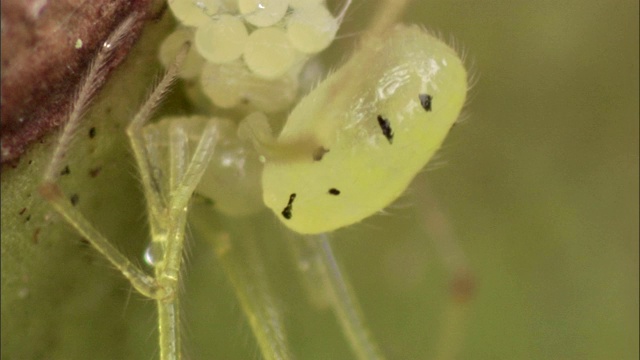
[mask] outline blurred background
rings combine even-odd
[[[418,177],[407,194],[384,214],[331,235],[334,250],[359,299],[372,333],[389,359],[434,359],[444,346],[463,359],[638,359],[639,255],[638,189],[639,135],[639,26],[637,1],[439,1],[414,0],[403,20],[453,37],[475,79],[462,122],[452,130],[436,162]],[[123,359],[153,359],[156,355],[154,303],[141,298],[103,259],[47,209],[33,190],[52,143],[47,141],[32,150],[16,169],[2,172],[2,359]],[[102,168],[100,177],[72,176],[62,185],[80,194],[80,206],[103,231],[133,258],[141,259],[146,233],[143,204],[120,125],[132,115],[158,67],[145,67],[172,21],[150,24],[139,46],[121,72],[113,78],[87,120],[99,130],[96,142],[80,141],[72,169]],[[185,347],[191,359],[259,359],[258,349],[228,282],[200,228],[193,227],[184,302]],[[314,308],[306,298],[280,229],[268,213],[249,221],[256,236],[271,286],[283,311],[292,348],[298,359],[349,359],[353,357],[331,312]],[[473,298],[453,312],[447,258],[438,255],[437,232],[424,227],[438,225],[448,228],[465,257],[476,281]],[[343,60],[374,6],[370,2],[356,1],[342,31],[347,35],[329,50],[334,58]],[[238,228],[234,221],[217,218],[220,227]],[[438,217],[425,221],[425,201]]]

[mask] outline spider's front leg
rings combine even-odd
[[[113,246],[64,195],[58,183],[59,174],[67,152],[80,125],[81,115],[87,107],[96,90],[95,85],[97,79],[104,75],[104,69],[110,57],[134,22],[136,15],[132,14],[108,38],[92,63],[78,91],[78,95],[39,188],[40,193],[63,218],[81,234],[125,276],[136,290],[146,297],[156,300],[158,308],[161,359],[180,359],[178,324],[178,287],[188,202],[211,157],[217,137],[217,130],[214,121],[207,122],[191,159],[188,150],[188,138],[185,130],[179,126],[172,126],[168,133],[169,142],[168,163],[161,161],[159,149],[160,145],[151,138],[145,139],[143,127],[175,78],[188,50],[188,45],[184,46],[167,72],[132,121],[127,130],[141,177],[148,210],[152,241],[161,250],[158,262],[154,264],[155,277],[148,274]],[[169,174],[169,186],[161,186],[164,173]]]
[[[189,158],[189,135],[193,133],[191,127],[180,121],[165,121],[143,129],[129,128],[130,139],[134,149],[142,149],[142,153],[135,152],[139,163],[145,163],[139,167],[146,196],[151,235],[151,254],[157,284],[170,292],[170,297],[157,299],[161,358],[165,354],[179,353],[179,341],[178,326],[179,316],[178,291],[183,250],[185,242],[185,234],[188,203],[210,160],[218,137],[218,129],[215,120],[209,120],[204,123],[204,130],[198,133],[200,140],[191,158]],[[163,140],[168,138],[168,149],[166,153],[161,150],[167,142]],[[188,121],[197,119],[185,119]]]
[[[215,120],[207,120],[202,122],[203,129],[196,131],[187,123],[179,121],[165,121],[155,126],[143,127],[159,103],[176,76],[189,48],[188,43],[181,50],[163,78],[128,127],[127,132],[140,173],[143,189],[147,203],[147,210],[151,233],[151,245],[156,284],[165,291],[167,297],[155,297],[158,309],[158,324],[161,359],[178,358],[180,354],[178,287],[184,244],[188,203],[211,159],[218,137],[218,129]],[[200,139],[191,157],[189,149],[189,135],[196,135]],[[168,150],[162,150],[168,142]]]
[[[163,289],[157,286],[155,279],[147,274],[130,261],[105,238],[65,197],[58,183],[66,153],[70,148],[72,141],[78,130],[83,114],[95,93],[97,80],[104,76],[106,67],[110,58],[134,23],[138,14],[132,14],[110,35],[89,67],[89,71],[81,83],[67,122],[54,150],[52,159],[48,166],[39,189],[40,193],[62,217],[80,233],[124,275],[140,293],[151,298],[161,298],[166,296]]]

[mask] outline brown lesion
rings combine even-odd
[[[98,167],[91,168],[88,173],[91,178],[96,178],[100,173],[102,169],[102,166],[96,166]]]
[[[145,21],[149,17],[153,0],[108,0],[92,1],[62,0],[46,2],[35,0],[3,0],[1,4],[2,27],[1,38],[2,43],[1,114],[0,131],[1,147],[0,162],[3,166],[15,164],[31,143],[40,139],[63,123],[67,117],[79,82],[102,43],[120,22],[133,12],[141,14],[109,62],[104,76],[97,80],[97,86],[102,87],[110,72],[122,62],[139,36]],[[78,39],[82,40],[82,47],[75,46]]]

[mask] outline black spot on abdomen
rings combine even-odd
[[[382,115],[378,115],[377,118],[378,123],[381,129],[383,134],[389,142],[391,145],[392,143],[394,134],[389,121],[381,116]]]
[[[292,218],[292,209],[293,201],[295,200],[296,196],[295,192],[294,194],[293,192],[290,196],[287,206],[285,207],[281,213],[282,214],[284,218],[288,220]]]
[[[419,94],[419,99],[422,107],[428,112],[432,111],[432,102],[433,98],[431,95],[425,94]]]

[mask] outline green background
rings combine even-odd
[[[430,203],[436,204],[450,226],[477,280],[475,296],[468,305],[465,320],[453,331],[462,335],[463,342],[455,347],[460,359],[638,359],[638,126],[639,122],[638,53],[638,2],[629,0],[599,1],[413,1],[404,20],[454,37],[476,81],[470,92],[463,123],[454,128],[436,161],[419,177],[407,194],[383,214],[332,235],[335,251],[357,294],[372,331],[388,359],[433,359],[449,303],[448,275],[425,226],[419,203],[425,198],[424,183],[430,181]],[[34,189],[50,153],[53,137],[31,149],[16,168],[2,171],[2,359],[153,359],[157,354],[153,303],[133,292],[127,282],[42,203]],[[148,65],[171,22],[166,20],[149,26],[138,48],[105,88],[87,118],[87,127],[96,126],[97,136],[92,141],[83,129],[68,161],[72,173],[61,181],[66,193],[80,195],[80,207],[101,230],[131,257],[140,263],[147,236],[143,204],[132,161],[123,136],[123,125],[136,111],[158,68]],[[232,290],[200,228],[192,230],[183,303],[186,351],[194,359],[256,359],[258,350]],[[351,359],[351,354],[330,311],[317,310],[307,302],[280,229],[269,213],[249,221],[258,237],[270,283],[283,310],[291,347],[299,359]],[[332,57],[343,60],[374,5],[360,1],[354,4],[342,32],[347,35],[330,50]],[[232,220],[216,219],[220,227],[233,226]],[[101,171],[94,179],[88,173],[99,166]]]

